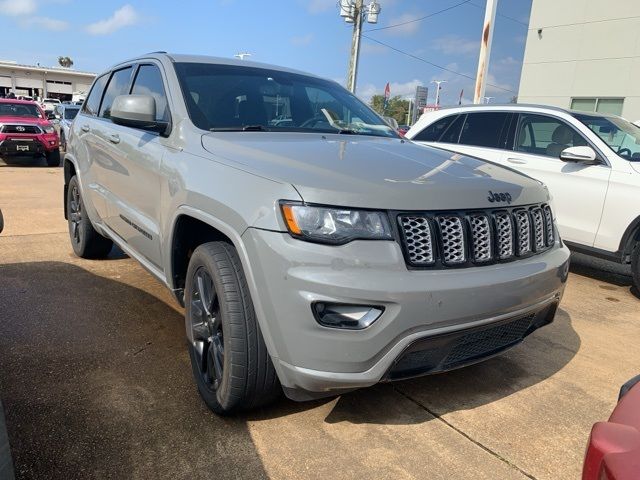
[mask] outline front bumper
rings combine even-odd
[[[28,135],[0,135],[0,155],[6,156],[13,155],[31,155],[44,154],[59,148],[59,136],[55,133],[50,134]]]
[[[569,251],[559,244],[545,253],[510,263],[461,269],[409,271],[398,243],[390,241],[356,241],[339,247],[314,244],[293,239],[287,234],[249,228],[243,237],[256,288],[254,301],[263,334],[285,392],[294,399],[305,399],[334,394],[346,390],[372,385],[380,381],[445,370],[486,358],[514,345],[536,328],[551,321],[563,292],[568,270]],[[319,325],[312,314],[311,304],[317,301],[364,305],[383,305],[385,311],[376,322],[364,330],[340,330]],[[531,315],[527,326],[517,325],[519,334],[506,337],[475,354],[460,357],[461,361],[447,362],[449,353],[469,331],[511,323]],[[412,368],[398,368],[408,363],[406,354],[425,351],[430,360]],[[474,344],[478,337],[467,337],[462,343]],[[453,336],[458,342],[442,341]],[[495,340],[495,332],[488,337]]]

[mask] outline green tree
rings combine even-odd
[[[72,59],[70,57],[66,56],[60,56],[59,58],[58,56],[58,61],[59,65],[65,68],[70,68],[74,63]]]
[[[381,115],[394,118],[398,123],[400,125],[406,124],[407,118],[407,114],[409,107],[409,101],[399,96],[395,96],[390,98],[386,109],[384,109],[384,95],[374,95],[370,101],[370,105],[375,111]]]

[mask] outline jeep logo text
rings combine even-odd
[[[511,195],[508,193],[495,193],[491,191],[489,191],[488,200],[490,202],[506,202],[509,204],[511,203],[512,199]]]

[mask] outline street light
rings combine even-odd
[[[234,55],[234,57],[241,59],[239,60],[243,60],[246,58],[244,57],[252,56],[252,54],[250,53],[242,52]]]
[[[362,24],[366,17],[366,21],[371,24],[376,24],[381,10],[380,4],[373,0],[365,7],[364,0],[338,0],[340,16],[348,23],[353,23],[352,45],[351,50],[347,85],[350,91],[355,94],[361,35],[362,33]]]
[[[436,106],[439,106],[440,98],[440,89],[441,89],[440,85],[443,83],[447,83],[447,81],[445,80],[435,80],[430,83],[434,83],[437,85],[436,90],[436,95],[435,102]]]
[[[486,104],[489,104],[491,99],[496,98],[492,96],[485,96],[483,97],[485,101],[484,103]]]

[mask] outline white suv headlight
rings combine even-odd
[[[393,236],[387,214],[383,212],[364,210],[307,205],[291,202],[281,202],[281,207],[284,219],[290,234],[294,237],[308,241],[333,244],[344,244],[356,239],[375,240],[392,240]]]
[[[44,133],[50,134],[55,132],[55,130],[53,126],[43,126],[41,127]]]

